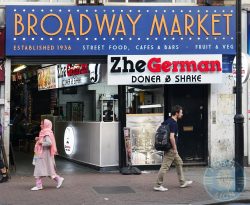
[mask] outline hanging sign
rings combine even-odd
[[[248,82],[247,81],[249,77],[250,67],[250,58],[248,54],[242,53],[241,56],[242,56],[241,60],[242,58],[241,64],[242,62],[241,73],[241,79],[242,83]],[[235,57],[233,62],[232,69],[233,76],[235,81],[236,81],[236,57]]]
[[[191,55],[145,55],[137,56],[133,55],[125,56],[118,55],[114,56],[108,56],[108,84],[111,85],[152,84],[191,84],[214,83],[222,83],[222,55],[196,55],[195,58]]]
[[[166,54],[235,54],[235,7],[223,6],[199,7],[201,6],[165,6],[156,6],[152,7],[142,6],[20,6],[17,5],[13,6],[6,6],[6,27],[7,31],[6,52],[8,56],[57,56],[110,55],[133,55]]]
[[[38,90],[43,90],[59,88],[75,86],[78,86],[88,84],[98,83],[100,78],[100,64],[57,64],[59,65],[55,65],[40,69],[37,70],[38,82]]]
[[[58,83],[58,87],[60,88],[64,87],[77,86],[87,84],[89,84],[89,77],[88,64],[61,64],[57,65],[57,72],[58,76],[57,77]]]
[[[0,82],[4,82],[5,80],[5,73],[4,62],[0,62]]]
[[[5,29],[0,29],[0,59],[4,59],[5,57]]]

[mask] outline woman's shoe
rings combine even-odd
[[[63,177],[59,177],[57,186],[56,187],[56,188],[60,188],[64,180],[64,178]]]
[[[44,187],[40,187],[34,186],[36,187],[31,188],[31,191],[36,191],[44,189],[42,188]]]
[[[0,183],[2,183],[7,182],[9,178],[8,175],[5,175],[5,177],[4,175],[0,181]]]

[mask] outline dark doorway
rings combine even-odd
[[[170,112],[172,106],[177,104],[182,106],[184,115],[182,119],[178,121],[179,132],[178,143],[178,151],[184,162],[185,163],[207,163],[207,158],[208,154],[207,150],[208,142],[208,106],[208,93],[209,85],[167,85],[165,91],[165,98],[166,108],[165,113],[167,116]]]

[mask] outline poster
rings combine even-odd
[[[163,152],[155,150],[154,147],[154,139],[155,133],[157,129],[163,121],[164,119],[164,114],[162,113],[158,113],[154,114],[127,114],[127,120],[126,125],[130,128],[130,132],[132,152],[132,158],[131,156],[132,165],[148,165],[161,164]]]

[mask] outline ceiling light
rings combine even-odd
[[[24,65],[20,65],[22,66],[17,66],[19,67],[15,68],[13,72],[17,72],[22,70],[26,68],[28,66]]]
[[[160,104],[153,104],[151,105],[141,105],[138,107],[142,109],[147,108],[159,108],[163,106]]]

